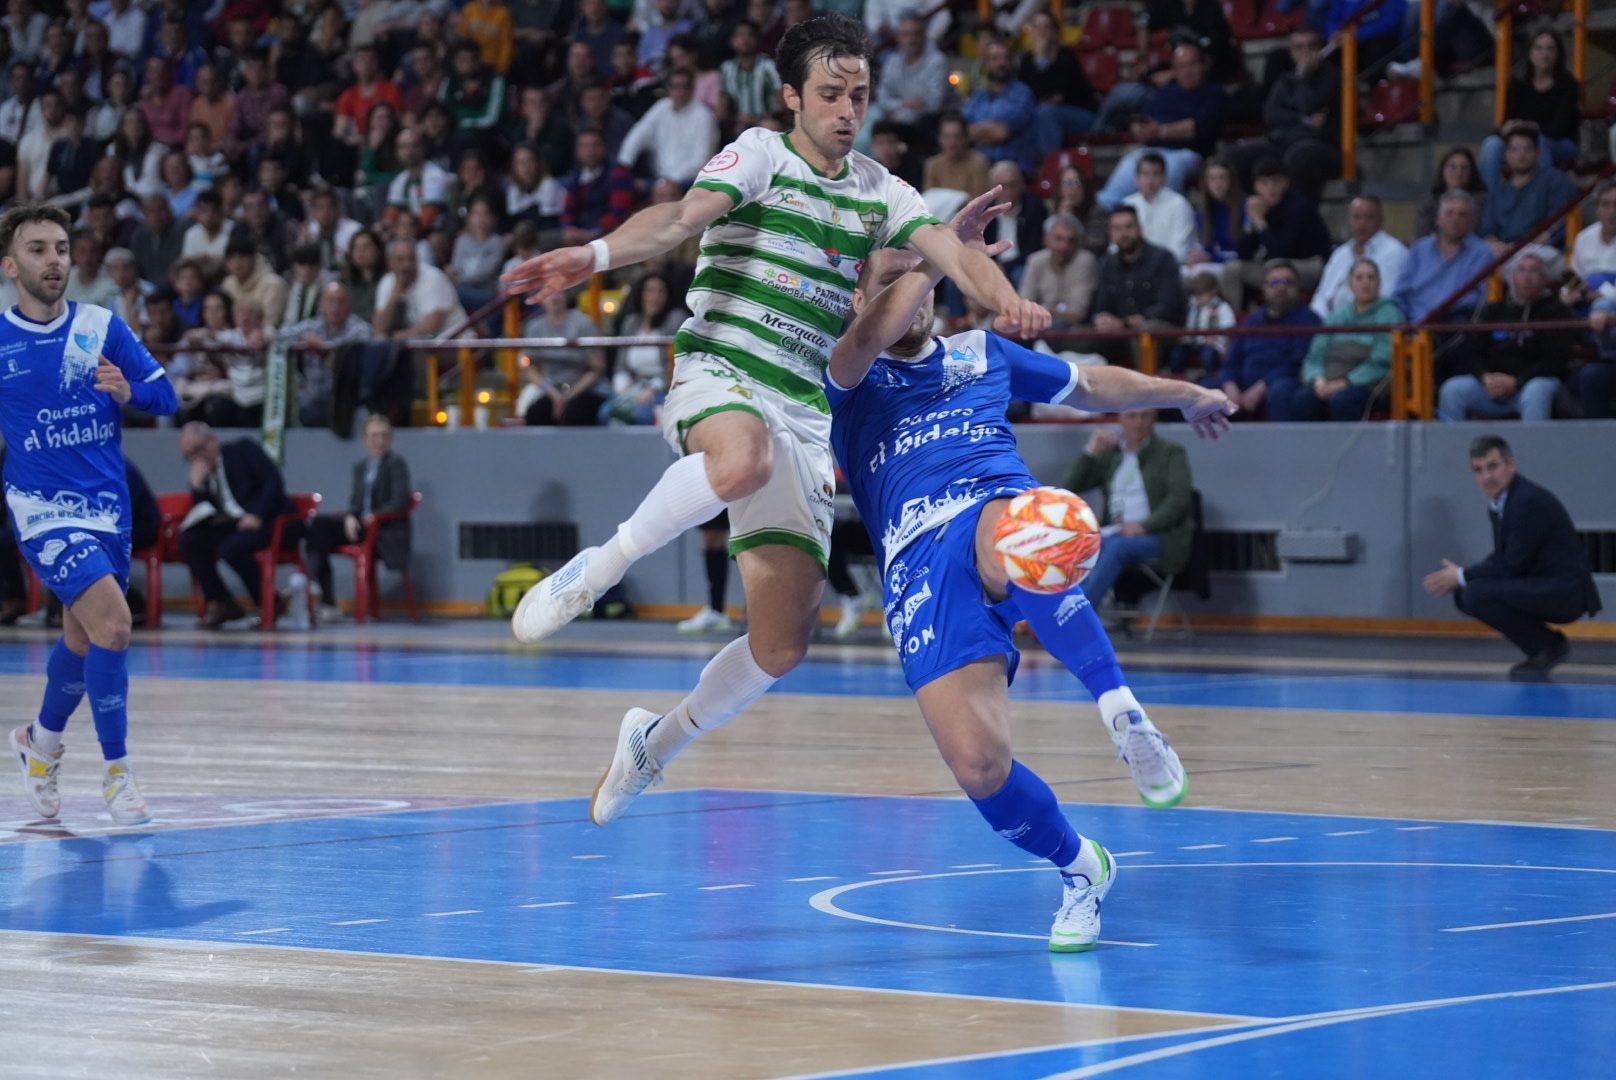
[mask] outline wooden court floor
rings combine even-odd
[[[131,747],[160,829],[130,839],[95,816],[99,799],[89,716],[75,717],[62,779],[68,809],[60,826],[31,824],[14,777],[0,777],[0,906],[0,977],[11,1036],[0,1076],[340,1076],[771,1077],[863,1072],[910,1076],[1086,1075],[1013,1053],[1094,1044],[1111,1052],[1241,1029],[1275,1011],[1119,1003],[1105,986],[1053,968],[1037,940],[1013,942],[1062,993],[1024,1000],[991,976],[939,990],[808,974],[843,922],[788,922],[790,941],[740,941],[766,902],[735,892],[728,908],[574,910],[557,940],[529,930],[506,958],[439,930],[461,916],[510,923],[495,910],[428,912],[446,917],[382,946],[328,945],[280,922],[234,930],[256,905],[316,897],[348,873],[451,905],[458,885],[514,900],[538,896],[594,866],[522,837],[523,814],[542,814],[585,850],[594,835],[578,812],[607,762],[623,709],[673,705],[677,691],[614,688],[615,676],[663,656],[698,658],[708,648],[668,642],[567,642],[545,653],[518,653],[492,642],[435,651],[429,631],[341,653],[313,679],[291,662],[301,647],[285,637],[261,650],[247,638],[220,647],[181,633],[151,649],[151,669],[133,677]],[[1604,715],[1498,715],[1331,707],[1330,698],[1297,707],[1153,703],[1140,693],[1192,772],[1192,805],[1240,814],[1319,815],[1425,823],[1518,822],[1616,830],[1616,729]],[[924,811],[910,837],[883,838],[894,854],[970,842],[950,868],[999,843],[1008,868],[1021,854],[971,822],[909,699],[890,692],[891,670],[875,647],[834,652],[844,668],[887,687],[869,694],[778,692],[683,755],[641,807],[678,806],[665,831],[648,831],[611,857],[663,880],[656,898],[705,869],[722,890],[743,870],[827,864],[870,843],[888,801],[822,835],[797,834],[786,795],[900,797]],[[1070,700],[1016,700],[1017,756],[1048,779],[1083,831],[1085,803],[1101,821],[1133,821],[1138,797],[1076,684]],[[30,670],[43,640],[23,634],[0,640],[0,698],[6,727],[32,718],[42,680]],[[702,793],[778,793],[764,825],[732,838],[700,811]],[[482,684],[460,657],[483,651],[502,665],[549,664],[549,685]],[[471,851],[455,837],[405,836],[404,821],[457,821],[466,813],[507,845]],[[981,938],[932,936],[927,964],[995,964]],[[1188,1056],[1129,1064],[1125,1075],[1191,1075]],[[198,669],[260,653],[252,678]],[[1263,681],[1270,657],[1245,655],[1232,678]],[[1480,678],[1458,661],[1433,663],[1429,676]],[[344,845],[357,838],[375,849],[350,866]],[[1016,925],[1047,925],[1048,897]],[[1582,947],[1615,942],[1605,921]],[[314,909],[327,926],[366,921]],[[920,880],[933,863],[893,862]],[[1587,663],[1593,684],[1616,670]],[[591,952],[593,934],[622,951]],[[887,938],[906,931],[850,925]],[[1199,820],[1176,810],[1158,820]],[[1301,671],[1326,678],[1330,663]]]

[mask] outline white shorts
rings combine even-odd
[[[702,419],[723,411],[745,411],[761,418],[773,440],[773,472],[761,490],[728,505],[731,555],[766,545],[781,544],[804,550],[826,567],[834,516],[835,472],[830,444],[831,416],[754,382],[723,359],[708,353],[685,353],[677,358],[672,386],[661,411],[663,436],[682,455],[689,430]]]

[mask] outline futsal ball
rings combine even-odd
[[[1039,593],[1061,593],[1077,585],[1095,564],[1102,541],[1095,515],[1084,500],[1066,490],[1042,486],[1012,498],[995,527],[994,549],[1012,584]]]

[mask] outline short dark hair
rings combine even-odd
[[[54,224],[60,227],[65,235],[71,233],[72,220],[67,211],[59,207],[38,203],[29,203],[15,206],[0,215],[0,255],[10,255],[16,235],[24,225],[40,223]]]
[[[1289,179],[1289,174],[1284,165],[1278,158],[1268,157],[1261,160],[1257,165],[1254,171],[1254,180],[1275,177],[1283,177]]]
[[[1165,174],[1167,170],[1166,161],[1163,155],[1155,151],[1147,151],[1136,158],[1135,173],[1147,163],[1156,165]]]
[[[904,126],[895,120],[883,119],[875,122],[872,129],[872,136],[891,135],[902,140],[904,135]]]
[[[117,196],[107,193],[99,193],[91,196],[88,203],[88,208],[92,210],[107,208],[116,208],[118,204]]]
[[[1263,273],[1265,277],[1275,271],[1287,271],[1300,282],[1300,275],[1295,264],[1291,260],[1283,258],[1274,258],[1266,261],[1263,265]]]
[[[1473,461],[1481,459],[1495,450],[1499,452],[1505,461],[1514,461],[1514,456],[1511,447],[1504,438],[1495,434],[1486,434],[1474,438],[1469,445],[1469,459]]]
[[[775,62],[782,84],[802,94],[811,64],[847,56],[870,63],[871,45],[868,33],[861,22],[839,13],[827,13],[813,16],[795,24],[787,30],[776,50]]]
[[[226,257],[239,255],[256,256],[258,252],[257,238],[250,229],[243,226],[237,226],[232,231],[226,246]]]
[[[297,246],[291,253],[291,262],[296,265],[319,265],[322,260],[321,250],[317,244],[310,243]]]
[[[205,205],[217,209],[223,209],[223,200],[221,194],[213,188],[208,188],[198,193],[195,202],[199,206]]]
[[[1126,215],[1134,217],[1136,223],[1139,217],[1137,210],[1134,206],[1127,204],[1119,204],[1110,211],[1108,217],[1114,217],[1120,215]]]
[[[944,125],[956,123],[966,128],[968,133],[968,122],[962,113],[957,110],[950,110],[943,113],[938,120],[937,124],[939,132]]]

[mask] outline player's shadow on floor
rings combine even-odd
[[[189,927],[244,910],[250,905],[244,900],[227,900],[187,905],[176,899],[170,874],[155,857],[155,841],[149,834],[79,839],[58,844],[24,843],[18,899],[10,908],[0,909],[0,928],[65,933],[98,934],[129,934]]]

